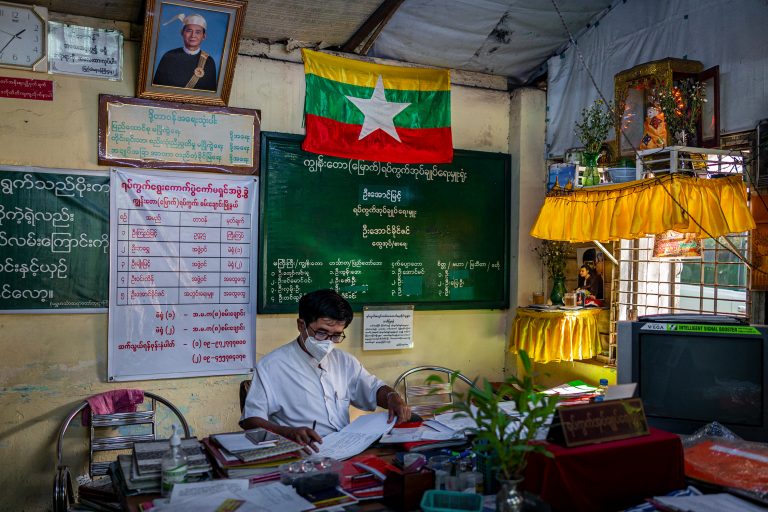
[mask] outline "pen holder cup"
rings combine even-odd
[[[388,473],[386,480],[384,482],[384,496],[383,501],[388,507],[398,512],[404,512],[418,509],[423,495],[426,491],[434,488],[435,484],[435,475],[433,471],[424,467],[423,469],[417,472],[409,473]]]

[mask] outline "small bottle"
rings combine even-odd
[[[169,449],[162,458],[161,466],[162,470],[161,490],[161,494],[164,498],[170,496],[173,486],[177,483],[184,483],[188,469],[188,461],[181,448],[181,441],[177,427],[174,423],[173,428],[173,434],[170,439],[169,444]]]
[[[604,378],[603,378],[599,380],[599,384],[597,394],[598,392],[597,398],[596,396],[595,401],[603,401],[605,396],[608,385],[608,380]]]

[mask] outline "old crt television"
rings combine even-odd
[[[636,382],[649,425],[678,434],[688,434],[713,421],[719,422],[746,440],[768,442],[768,327],[747,325],[737,318],[709,315],[655,315],[635,321],[618,322],[617,382],[622,383]]]

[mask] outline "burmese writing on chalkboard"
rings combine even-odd
[[[80,171],[2,166],[0,170],[0,279],[0,312],[8,313],[27,312],[91,312],[108,307],[108,261],[110,243],[108,227],[109,211],[109,178],[105,172],[91,171]]]
[[[393,164],[336,158],[302,152],[298,135],[262,134],[262,163],[259,312],[293,312],[302,294],[318,288],[335,288],[359,310],[363,305],[404,303],[413,304],[418,309],[483,308],[507,308],[510,217],[508,155],[456,150],[453,164]]]

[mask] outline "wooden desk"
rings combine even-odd
[[[519,307],[512,326],[510,337],[509,350],[514,353],[521,349],[525,350],[532,361],[545,363],[551,361],[571,361],[591,358],[599,354],[601,347],[599,335],[598,318],[604,310],[599,308],[588,308],[576,310],[556,310],[542,311]]]

